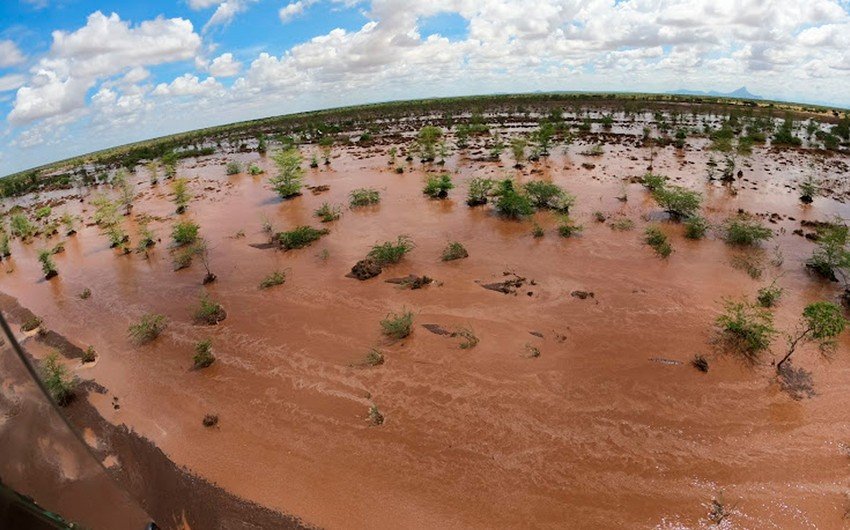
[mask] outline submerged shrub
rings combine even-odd
[[[198,369],[209,367],[215,361],[215,357],[212,352],[212,346],[211,339],[205,339],[207,340],[200,341],[195,344],[195,353],[193,357],[194,367]]]
[[[367,256],[376,262],[380,266],[396,263],[401,260],[403,256],[412,250],[415,245],[410,237],[402,235],[397,238],[396,242],[386,242],[373,246]]]
[[[724,312],[716,318],[716,322],[725,346],[742,355],[751,362],[756,361],[761,353],[768,349],[776,332],[773,323],[773,315],[767,309],[753,305],[745,301],[738,302],[727,300],[724,304]]]
[[[709,224],[707,220],[700,216],[697,215],[690,217],[684,222],[685,230],[685,237],[689,239],[702,239],[705,235],[709,227]]]
[[[184,178],[178,178],[173,181],[172,186],[172,191],[174,195],[174,202],[176,206],[176,212],[180,214],[184,213],[188,205],[190,198],[187,187],[187,180]]]
[[[801,320],[794,333],[788,335],[788,351],[776,365],[777,371],[781,373],[784,363],[788,361],[798,346],[808,342],[813,342],[817,343],[820,353],[827,356],[833,352],[837,345],[836,339],[847,327],[848,321],[844,318],[842,308],[835,303],[824,301],[820,301],[809,304],[804,308]]]
[[[380,195],[379,191],[372,188],[360,188],[351,191],[349,195],[350,199],[350,207],[356,207],[376,204],[380,202]]]
[[[458,242],[450,242],[447,246],[443,251],[442,256],[442,261],[450,261],[464,258],[468,257],[468,252],[462,244]]]
[[[470,206],[474,206],[486,204],[491,191],[495,185],[495,181],[493,179],[482,177],[475,177],[470,180],[468,185],[467,204]]]
[[[50,250],[44,249],[39,251],[38,258],[39,261],[46,279],[50,279],[58,274],[58,272],[52,258],[52,254]]]
[[[697,213],[701,205],[702,197],[700,193],[678,186],[663,186],[652,191],[652,195],[661,207],[670,214],[672,218],[677,220],[692,217]]]
[[[321,206],[321,207],[315,210],[314,214],[321,219],[321,222],[331,222],[339,219],[341,215],[341,207],[337,205],[331,205],[325,201]]]
[[[197,240],[199,228],[199,225],[190,220],[183,220],[185,221],[180,221],[175,224],[172,230],[172,238],[176,246],[183,246],[193,243]]]
[[[287,149],[276,152],[271,156],[278,168],[278,175],[269,178],[269,182],[281,198],[285,199],[300,195],[302,184],[303,169],[301,167],[302,158],[300,153],[297,148],[291,147]]]
[[[835,281],[840,277],[846,281],[847,273],[850,268],[850,251],[847,246],[850,241],[850,228],[843,224],[832,224],[818,230],[817,248],[813,252],[812,256],[806,262],[807,267],[823,278]]]
[[[262,280],[259,285],[259,289],[267,289],[275,286],[284,284],[286,280],[286,271],[274,271]]]
[[[654,249],[657,254],[661,257],[666,258],[672,253],[672,248],[665,234],[657,227],[651,226],[646,228],[645,233],[645,242]]]
[[[214,325],[222,321],[226,318],[226,313],[222,305],[216,301],[212,300],[206,292],[203,292],[200,297],[199,304],[194,313],[194,318],[196,322],[210,325]]]
[[[533,205],[539,208],[548,208],[566,213],[575,201],[575,197],[564,190],[559,186],[551,182],[537,181],[532,181],[524,184],[523,189]]]
[[[411,334],[414,316],[412,311],[403,308],[402,311],[397,313],[393,312],[389,313],[386,318],[380,322],[383,334],[394,339],[403,339]]]
[[[302,248],[308,246],[319,239],[323,236],[329,233],[329,229],[318,229],[308,226],[300,226],[290,231],[277,233],[276,237],[282,248],[288,250]]]
[[[75,379],[69,375],[66,367],[60,362],[58,353],[54,351],[48,354],[41,362],[39,368],[39,374],[43,383],[51,397],[57,405],[63,406],[69,403],[72,398],[76,383]]]
[[[513,181],[508,179],[499,182],[495,195],[497,196],[496,207],[497,212],[502,215],[509,218],[518,218],[527,216],[532,214],[534,210],[531,200],[526,196],[518,192],[514,187]]]
[[[167,321],[165,316],[158,314],[147,313],[142,316],[139,322],[130,326],[128,330],[130,337],[136,344],[141,345],[152,341],[158,337],[167,326]]]
[[[566,216],[562,216],[557,229],[560,236],[566,238],[575,235],[583,230],[583,227],[574,223],[570,217]]]
[[[232,160],[227,163],[226,168],[226,175],[232,175],[239,174],[242,170],[242,166],[238,161]]]
[[[656,175],[651,173],[647,173],[642,179],[642,184],[651,192],[662,189],[666,186],[667,181],[667,177],[662,175]]]
[[[634,227],[634,221],[627,217],[619,217],[609,223],[609,227],[613,230],[620,231],[631,231]]]
[[[446,198],[448,195],[448,191],[455,187],[449,174],[441,174],[443,175],[429,177],[422,192],[432,198]]]
[[[10,230],[13,236],[17,237],[23,240],[33,235],[37,232],[37,227],[32,223],[29,220],[25,215],[19,213],[11,216],[10,221]]]
[[[775,306],[778,302],[783,292],[782,288],[776,285],[775,281],[769,285],[759,289],[757,295],[757,301],[758,305],[764,308],[770,308]]]
[[[734,217],[727,219],[722,228],[723,238],[728,244],[744,246],[753,246],[772,238],[774,234],[770,229],[764,226],[750,215],[742,213]]]

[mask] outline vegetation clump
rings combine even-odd
[[[399,340],[408,337],[412,331],[414,315],[412,311],[403,308],[400,312],[390,312],[380,323],[383,334],[391,338]]]
[[[282,199],[288,199],[297,196],[301,194],[303,171],[301,166],[302,158],[300,153],[294,146],[287,149],[275,152],[271,157],[278,168],[278,175],[269,178],[269,183]]]
[[[438,144],[442,137],[442,131],[439,127],[431,126],[425,126],[420,129],[416,139],[416,151],[423,162],[432,162],[436,159]]]
[[[582,226],[574,223],[572,219],[569,216],[563,215],[560,220],[557,229],[560,236],[566,238],[571,237],[577,234],[583,230]]]
[[[773,314],[765,308],[752,304],[746,301],[737,301],[727,300],[724,305],[724,312],[716,318],[722,344],[734,352],[740,354],[750,362],[756,362],[761,354],[769,348],[776,331],[773,324]]]
[[[313,212],[316,216],[320,218],[321,222],[330,222],[335,221],[339,219],[341,215],[341,210],[340,206],[336,205],[332,205],[325,201],[321,206]]]
[[[165,316],[158,314],[147,313],[142,316],[139,322],[130,326],[128,330],[130,337],[138,346],[152,341],[158,337],[167,326],[167,321]]]
[[[188,192],[187,186],[188,182],[185,178],[179,178],[174,180],[172,184],[173,200],[176,207],[176,213],[181,214],[185,212],[191,197]]]
[[[375,245],[366,256],[372,259],[380,266],[397,263],[401,260],[403,256],[412,250],[415,246],[411,238],[403,235],[398,237],[395,242],[390,241]]]
[[[369,409],[368,416],[368,420],[371,424],[375,426],[379,426],[383,424],[385,420],[385,416],[381,413],[376,405],[372,404]]]
[[[468,252],[464,246],[459,242],[454,241],[448,244],[444,250],[441,257],[443,261],[451,261],[468,257]]]
[[[190,220],[176,222],[172,230],[172,240],[176,246],[185,246],[193,243],[198,239],[199,225]]]
[[[286,271],[274,271],[262,280],[259,285],[259,289],[268,289],[272,287],[284,284],[286,280]]]
[[[766,308],[771,308],[777,305],[783,293],[783,288],[777,286],[775,281],[768,285],[758,290],[756,300],[759,306]]]
[[[698,211],[701,205],[702,197],[700,193],[678,186],[662,186],[652,191],[653,197],[664,210],[675,220],[687,219],[695,215]]]
[[[75,379],[69,375],[66,367],[60,362],[58,353],[54,351],[48,354],[41,362],[39,368],[39,374],[44,385],[51,397],[57,405],[64,406],[68,404],[73,397],[76,384]]]
[[[819,276],[832,281],[837,281],[841,279],[846,285],[850,264],[850,250],[847,245],[850,241],[850,228],[842,223],[832,223],[818,229],[817,247],[806,263],[807,267]]]
[[[694,215],[686,219],[684,223],[685,231],[684,236],[689,239],[696,240],[704,238],[709,228],[709,223],[705,218],[698,215]]]
[[[531,215],[534,211],[533,205],[528,196],[522,194],[515,189],[514,182],[510,179],[506,179],[499,182],[495,195],[497,196],[496,205],[496,209],[499,214],[505,217],[515,219]]]
[[[215,361],[215,357],[212,352],[212,344],[211,339],[205,339],[207,340],[200,341],[195,344],[195,353],[193,357],[194,366],[196,369],[200,369],[208,367]]]
[[[53,260],[51,251],[46,249],[39,250],[38,259],[41,265],[43,273],[44,273],[45,279],[50,279],[58,275],[57,269]]]
[[[651,247],[654,249],[657,255],[663,258],[669,257],[672,252],[672,248],[667,238],[667,237],[661,229],[655,226],[646,227],[644,241]]]
[[[83,352],[81,358],[82,363],[91,363],[95,361],[97,356],[96,351],[92,345],[89,345]]]
[[[754,246],[773,237],[773,232],[751,216],[745,213],[741,213],[726,220],[722,227],[722,237],[727,244],[741,246]]]
[[[21,326],[21,331],[26,333],[35,330],[40,327],[43,321],[40,317],[33,315],[24,321]]]
[[[359,207],[377,204],[380,202],[380,192],[372,188],[360,188],[351,191],[349,195],[351,207]]]
[[[808,305],[804,308],[801,320],[794,332],[787,335],[788,350],[781,360],[776,365],[777,371],[782,372],[783,366],[791,357],[798,347],[808,342],[816,343],[821,354],[828,356],[834,351],[837,345],[836,339],[846,328],[848,321],[844,318],[842,310],[839,306],[831,302],[819,301]]]
[[[205,291],[200,297],[199,304],[195,311],[194,316],[195,321],[202,324],[213,325],[217,324],[226,318],[226,312],[223,307],[219,302],[212,300]]]
[[[527,183],[523,187],[525,193],[535,207],[555,210],[560,212],[567,213],[575,201],[575,197],[564,190],[559,186],[551,182],[539,181],[532,181]]]
[[[468,188],[467,199],[466,201],[468,206],[476,206],[486,204],[488,201],[489,196],[495,184],[493,179],[482,177],[474,177],[469,181]]]
[[[234,175],[238,174],[243,170],[241,165],[238,161],[232,160],[226,164],[226,175]]]
[[[438,176],[430,176],[427,181],[425,186],[423,189],[423,193],[434,199],[445,199],[448,195],[448,191],[455,187],[449,174],[443,174]]]
[[[613,230],[620,231],[631,231],[634,227],[634,221],[627,217],[619,217],[609,223],[609,227]]]
[[[323,236],[329,233],[329,229],[317,229],[306,225],[300,226],[290,231],[277,233],[276,237],[281,247],[286,250],[303,248],[311,244],[319,239]]]

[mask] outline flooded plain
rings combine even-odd
[[[776,236],[761,249],[743,250],[728,246],[714,233],[699,242],[685,239],[682,225],[662,220],[661,210],[635,178],[647,173],[651,149],[626,141],[606,145],[602,156],[584,156],[585,145],[572,145],[517,171],[506,153],[501,163],[477,160],[472,149],[451,154],[444,167],[405,161],[402,175],[387,164],[387,146],[335,148],[331,165],[305,170],[305,184],[330,188],[282,202],[265,182],[273,161],[253,152],[186,160],[177,173],[188,178],[193,199],[184,215],[175,215],[168,182],[151,185],[143,167],[132,178],[138,194],[125,226],[135,242],[137,217],[146,213],[160,242],[147,254],[118,255],[91,219],[97,189],[60,199],[54,210],[81,214],[87,222],[54,258],[60,275],[46,282],[36,259],[43,242],[13,243],[12,257],[0,263],[0,290],[44,319],[44,327],[99,353],[95,364],[66,361],[78,378],[94,380],[107,391],[84,396],[109,424],[125,425],[160,448],[175,463],[237,496],[324,528],[708,528],[712,499],[722,498],[731,514],[722,524],[732,528],[842,528],[850,490],[850,334],[844,334],[832,362],[805,348],[794,361],[813,373],[816,396],[796,401],[779,389],[770,362],[781,354],[784,342],[779,336],[760,366],[749,366],[711,346],[712,326],[725,297],[750,296],[776,278],[785,291],[776,313],[777,328],[790,331],[807,302],[836,299],[839,286],[815,279],[803,267],[815,244],[794,233],[803,221],[848,217],[847,157],[756,147],[752,155],[737,157],[742,174],[730,188],[707,180],[708,140],[691,138],[686,149],[654,148],[652,170],[704,194],[704,215],[715,225],[741,209],[760,216]],[[474,176],[553,181],[578,197],[570,216],[585,227],[578,237],[559,238],[555,216],[543,211],[524,221],[500,219],[489,205],[472,208],[465,204],[467,182]],[[172,222],[183,216],[197,222],[210,247],[210,265],[218,280],[204,287],[201,263],[174,272],[169,245]],[[416,248],[373,280],[360,281],[345,276],[373,245],[401,236],[410,235]],[[266,247],[265,218],[280,232],[305,224],[331,231],[308,248],[286,251]],[[167,316],[168,328],[155,342],[137,347],[128,339],[127,327],[149,311]],[[382,336],[379,320],[404,307],[415,312],[414,333],[399,342]],[[203,289],[224,306],[228,318],[216,326],[196,325],[191,317]],[[829,195],[802,206],[795,188],[810,170],[832,181]],[[421,193],[426,174],[449,171],[456,186],[445,200],[431,200]],[[674,254],[662,260],[643,241],[643,229],[656,218],[672,243]],[[472,349],[460,349],[458,338],[429,331],[423,324],[472,329],[480,342]],[[379,205],[349,209],[348,192],[368,185],[382,192]],[[211,338],[216,362],[202,371],[191,367],[195,342]],[[436,282],[415,291],[384,281],[410,274],[430,276]],[[324,202],[343,204],[341,219],[322,225],[312,212]],[[225,175],[226,160],[261,165],[267,175]],[[505,294],[481,287],[516,275],[527,280],[515,293]],[[463,243],[469,258],[442,262],[441,252],[450,240]],[[275,269],[287,271],[284,285],[260,291],[258,283]],[[744,253],[763,270],[756,280],[732,264]],[[386,362],[376,367],[362,364],[372,347],[383,353]],[[709,358],[710,370],[703,374],[688,364],[697,353]],[[386,418],[381,426],[367,421],[373,403]],[[611,223],[623,217],[634,222],[633,230],[614,230]],[[200,419],[214,412],[219,425],[205,428]],[[532,237],[533,220],[546,231],[543,238]],[[190,520],[159,522],[167,526],[193,526]],[[106,465],[121,466],[120,453]]]

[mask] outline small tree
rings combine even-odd
[[[291,147],[290,148],[276,152],[271,156],[278,168],[278,175],[270,178],[269,182],[282,199],[287,199],[301,194],[303,170],[301,167],[302,159],[301,155],[297,148]]]
[[[210,263],[211,259],[210,258],[209,246],[206,239],[201,236],[193,245],[193,251],[200,259],[205,269],[206,273],[202,283],[207,284],[215,281],[218,277],[213,273],[211,272]]]
[[[678,186],[667,186],[665,185],[653,191],[653,196],[660,206],[669,213],[674,220],[679,220],[688,218],[694,216],[700,208],[702,197],[700,193]]]
[[[416,150],[423,162],[433,162],[437,154],[437,146],[442,137],[442,131],[439,127],[433,126],[426,126],[421,128],[417,136],[416,143]]]
[[[850,270],[850,250],[847,245],[850,241],[850,228],[843,224],[832,224],[818,230],[817,247],[805,265],[820,276],[833,281],[841,281],[846,287]]]
[[[828,355],[835,350],[837,337],[845,330],[848,322],[843,316],[841,308],[832,302],[820,301],[808,305],[804,308],[802,317],[794,332],[787,335],[788,349],[785,355],[776,365],[777,371],[781,371],[785,362],[789,360],[798,347],[809,342],[815,342],[821,354]]]
[[[716,322],[725,345],[751,362],[755,362],[761,353],[768,349],[776,332],[773,323],[773,314],[768,310],[745,301],[738,302],[727,300],[722,314],[717,317]]]
[[[495,185],[495,181],[489,178],[481,177],[474,177],[469,181],[468,185],[467,204],[470,206],[476,206],[486,204],[491,191]]]
[[[319,141],[320,148],[325,165],[331,165],[331,157],[334,140],[332,136],[327,135],[322,137]]]
[[[532,214],[534,210],[532,203],[528,196],[521,194],[515,189],[513,181],[509,178],[499,182],[496,192],[497,199],[496,204],[496,209],[501,215],[511,218],[518,218],[527,216]]]
[[[447,198],[449,189],[454,188],[450,174],[441,174],[443,175],[429,177],[422,192],[432,198],[439,199]]]
[[[172,230],[172,238],[176,246],[182,246],[194,243],[198,239],[199,225],[190,220],[184,220],[175,224]]]
[[[205,339],[207,340],[200,341],[195,344],[195,355],[193,356],[194,368],[199,369],[208,367],[215,361],[215,357],[212,352],[212,344],[210,339]]]
[[[67,368],[60,362],[58,353],[54,351],[48,354],[41,362],[39,368],[39,372],[43,383],[51,397],[59,406],[64,406],[68,404],[72,398],[74,390],[76,386],[76,380],[68,374]]]
[[[76,225],[78,220],[77,216],[73,215],[68,212],[64,212],[60,219],[62,223],[65,227],[66,232],[66,236],[71,236],[76,234]]]
[[[511,139],[510,148],[511,146],[511,152],[515,162],[515,167],[521,167],[526,157],[525,152],[528,142],[526,138],[522,137],[516,137]]]
[[[58,271],[52,258],[52,253],[47,249],[40,250],[38,255],[38,259],[41,264],[42,269],[46,279],[50,279],[58,275]]]
[[[814,198],[818,192],[819,188],[818,182],[809,174],[799,187],[800,197],[800,201],[805,204],[810,204],[813,202]]]
[[[119,205],[125,209],[125,216],[130,214],[135,196],[135,188],[129,181],[126,172],[122,169],[117,171],[113,179],[113,186],[119,190],[119,197],[118,199]]]
[[[187,188],[188,181],[184,178],[178,178],[173,181],[172,186],[172,191],[174,196],[173,200],[176,206],[176,213],[181,214],[185,212],[191,197]]]

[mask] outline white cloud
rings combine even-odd
[[[212,60],[212,61],[208,68],[209,72],[214,76],[219,77],[231,77],[237,75],[241,69],[242,65],[239,61],[234,60],[232,53],[225,53]]]
[[[200,45],[201,39],[193,30],[192,24],[189,20],[159,18],[143,22],[135,28],[114,13],[107,17],[98,11],[90,15],[85,26],[74,32],[54,31],[51,50],[32,70],[33,75],[29,82],[18,90],[14,106],[8,118],[13,124],[21,124],[84,107],[86,93],[100,79],[136,68],[193,58]]]
[[[288,4],[280,9],[278,13],[282,23],[286,24],[304,13],[305,10],[317,2],[317,0],[298,0]]]
[[[204,81],[200,81],[198,77],[187,73],[182,76],[175,79],[169,84],[164,83],[158,84],[151,94],[158,96],[210,96],[221,92],[223,89],[222,85],[213,77],[207,77]]]
[[[188,0],[188,3],[191,9],[197,10],[206,9],[215,6],[217,6],[224,2],[224,0]]]
[[[0,68],[4,68],[18,65],[24,62],[26,59],[24,55],[13,41],[9,40],[0,40]]]
[[[258,0],[226,0],[218,5],[216,10],[204,27],[204,32],[213,26],[222,25],[227,25],[234,19],[236,15],[247,10],[249,6]]]
[[[19,87],[23,85],[26,80],[26,77],[20,74],[7,74],[9,75],[0,76],[0,92],[6,92],[18,89]]]

